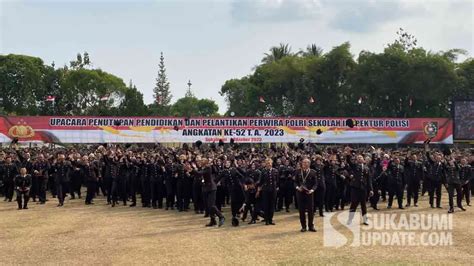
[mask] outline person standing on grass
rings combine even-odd
[[[28,209],[27,205],[28,205],[30,189],[32,184],[32,180],[31,175],[27,173],[27,171],[25,167],[21,167],[23,168],[20,168],[20,174],[16,176],[15,177],[14,179],[15,189],[17,197],[16,199],[18,204],[18,210],[24,209]]]

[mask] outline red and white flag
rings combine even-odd
[[[100,100],[101,101],[108,101],[109,97],[108,95],[105,95],[101,97]]]
[[[261,95],[259,98],[259,102],[261,103],[265,103],[265,101],[263,97]]]
[[[315,103],[315,101],[313,97],[310,97],[309,99],[309,103],[312,103],[310,104]]]
[[[45,100],[45,101],[54,102],[55,100],[55,96],[49,95],[48,95]]]

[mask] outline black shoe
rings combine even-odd
[[[169,210],[169,207],[166,207],[165,210]]]
[[[387,206],[387,209],[391,209],[393,207],[391,206]]]
[[[158,207],[156,206],[151,207],[154,209],[158,209]]]
[[[372,206],[372,207],[374,210],[378,210],[380,209],[376,206]]]
[[[410,207],[410,204],[406,204],[405,206],[406,208]]]
[[[415,202],[414,207],[418,207],[418,204],[416,203]]]
[[[466,211],[466,209],[461,206],[457,207],[463,211]]]
[[[434,206],[432,205],[429,206],[432,208],[434,208]]]
[[[18,207],[17,210],[22,210],[22,208],[20,207]]]
[[[113,202],[111,206],[111,207],[115,207],[115,202]]]
[[[308,230],[305,228],[303,228],[299,231],[302,232],[306,232]]]
[[[309,230],[311,232],[316,232],[316,229],[314,227],[310,227]]]
[[[256,224],[256,221],[255,220],[251,220],[248,224]]]
[[[62,207],[64,205],[60,203],[56,206],[58,207]]]
[[[132,203],[132,204],[128,206],[130,207],[135,207],[136,205],[136,203]]]
[[[399,209],[406,209],[402,206],[399,206]]]
[[[441,209],[443,207],[440,206],[435,207]]]
[[[454,212],[454,208],[450,208],[448,211],[448,213],[453,213]]]
[[[321,213],[321,214],[318,215],[321,217],[325,217],[325,215]]]
[[[219,218],[219,227],[220,227],[224,224],[225,220],[225,219],[226,218],[223,217]]]
[[[26,206],[24,206],[23,209],[28,209],[28,207]]]
[[[286,208],[286,212],[289,213],[290,211],[290,209],[288,208]]]
[[[207,224],[204,226],[209,227],[216,226],[217,224],[215,220],[212,220]]]
[[[209,217],[209,214],[207,213],[202,217],[206,218]]]
[[[272,221],[273,222],[269,222],[269,225],[274,225],[276,224]]]

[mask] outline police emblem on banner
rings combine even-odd
[[[426,137],[435,137],[437,135],[438,131],[438,123],[436,122],[425,122],[424,125],[424,133]]]
[[[8,130],[8,134],[10,137],[19,138],[28,138],[33,137],[35,133],[33,128],[25,123],[23,124],[18,123],[20,124],[13,126]]]

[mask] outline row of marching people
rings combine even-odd
[[[261,216],[266,225],[274,225],[274,212],[284,211],[290,212],[291,206],[299,210],[302,229],[314,231],[314,212],[324,217],[324,212],[330,212],[348,207],[352,213],[360,205],[363,215],[367,213],[367,202],[376,211],[381,201],[387,202],[387,208],[392,208],[394,199],[400,209],[417,205],[420,192],[427,191],[429,195],[429,203],[432,208],[441,208],[442,186],[448,191],[450,213],[454,212],[454,199],[456,194],[456,206],[464,212],[463,199],[470,205],[473,154],[468,150],[457,150],[448,154],[430,151],[428,146],[423,149],[415,148],[403,150],[384,150],[371,147],[356,150],[349,147],[331,147],[321,150],[317,146],[272,148],[215,147],[206,149],[201,147],[167,148],[163,147],[127,149],[113,146],[86,147],[68,150],[60,149],[8,149],[0,154],[0,173],[2,190],[6,201],[11,201],[16,190],[19,209],[27,208],[29,197],[43,205],[47,200],[47,190],[58,200],[58,207],[63,206],[67,194],[71,199],[82,198],[81,187],[86,186],[85,204],[94,204],[94,198],[102,194],[110,206],[114,207],[120,204],[136,207],[138,198],[142,207],[163,208],[167,210],[188,211],[192,207],[195,213],[210,217],[209,226],[224,224],[223,207],[229,203],[233,225],[239,225],[239,220],[245,220],[250,216],[250,224],[255,223]]]

